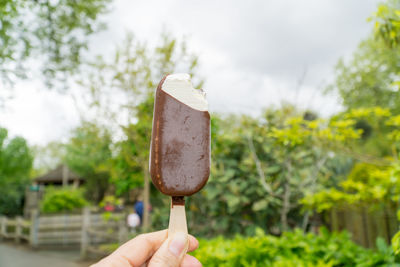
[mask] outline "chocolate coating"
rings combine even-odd
[[[207,182],[210,172],[210,116],[208,112],[196,110],[179,101],[161,89],[166,77],[164,77],[159,84],[156,91],[154,109],[152,134],[150,154],[150,172],[153,183],[159,191],[170,196],[189,196],[199,191]]]
[[[171,203],[172,207],[176,205],[179,206],[183,206],[185,205],[185,201],[184,196],[172,196],[172,201]]]

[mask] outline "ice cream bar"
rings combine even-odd
[[[164,77],[160,82],[156,91],[155,98],[150,156],[150,172],[152,180],[157,189],[163,193],[173,197],[173,204],[181,205],[184,204],[183,196],[189,196],[199,191],[207,182],[210,172],[210,116],[208,112],[208,104],[205,98],[204,92],[200,89],[193,89],[189,74],[172,74]]]

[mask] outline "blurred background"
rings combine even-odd
[[[399,202],[400,198],[400,0],[390,0],[218,1],[38,0],[5,0],[0,5],[0,266],[84,266],[108,254],[122,243],[140,233],[166,228],[168,224],[170,200],[155,189],[147,173],[155,88],[165,73],[190,72],[195,87],[206,91],[211,113],[212,143],[211,175],[205,188],[185,201],[189,231],[200,239],[200,248],[193,254],[206,266],[400,266]]]

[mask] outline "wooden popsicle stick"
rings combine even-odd
[[[182,232],[186,234],[188,234],[186,217],[185,209],[185,205],[181,205],[173,204],[173,201],[171,197],[171,202],[170,217],[168,231],[168,238],[170,238],[177,232]],[[188,248],[189,242],[187,242],[185,249],[185,253],[186,253]]]

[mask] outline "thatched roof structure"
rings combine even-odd
[[[52,170],[45,174],[35,178],[34,181],[38,184],[45,184],[43,185],[52,184],[63,184],[64,179],[66,180],[68,184],[77,181],[82,182],[84,179],[80,177],[72,171],[65,165],[59,165],[58,167]]]

